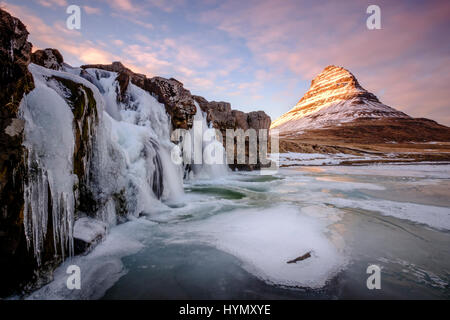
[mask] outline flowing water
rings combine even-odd
[[[262,176],[257,173],[231,173],[215,180],[190,179],[184,182],[184,195],[174,200],[162,202],[149,213],[112,228],[106,239],[89,254],[72,258],[56,270],[54,281],[32,294],[29,298],[102,299],[248,299],[425,298],[450,299],[450,165],[380,165],[376,166],[337,166],[282,168],[273,176]],[[65,269],[73,263],[81,267],[81,290],[67,290]],[[366,283],[369,276],[366,271],[371,264],[381,267],[381,289],[368,290]],[[286,262],[311,251],[311,258],[291,264]]]

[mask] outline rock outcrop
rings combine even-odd
[[[270,126],[271,118],[263,111],[258,111],[247,113],[237,110],[232,110],[230,103],[226,102],[207,101],[206,99],[200,96],[193,96],[193,98],[198,104],[202,110],[202,111],[206,113],[208,122],[212,122],[214,128],[224,131],[227,129],[241,129],[246,130],[250,128],[257,130],[262,129],[268,129]]]
[[[34,87],[33,79],[27,68],[31,58],[31,43],[27,42],[28,33],[26,28],[22,22],[0,8],[0,82],[1,86],[0,95],[0,237],[0,296],[6,295],[21,282],[32,277],[32,271],[33,259],[28,255],[24,231],[23,216],[23,186],[22,182],[25,178],[25,148],[22,146],[24,123],[19,116],[19,108],[23,95],[31,91]]]
[[[168,113],[171,117],[172,123],[174,128],[188,129],[192,127],[193,121],[193,117],[197,111],[190,91],[184,88],[181,82],[173,78],[168,79],[161,77],[152,77],[154,78],[147,79],[144,84],[144,89],[151,93],[157,98],[159,102],[164,104]]]
[[[41,50],[37,50],[33,52],[31,58],[31,62],[40,65],[49,69],[57,70],[61,70],[64,62],[63,57],[59,51],[57,49],[47,48],[48,49]]]
[[[254,129],[258,135],[259,129],[266,130],[270,127],[271,119],[264,111],[258,111],[246,113],[238,110],[232,110],[230,103],[226,102],[207,101],[206,99],[200,96],[193,96],[193,98],[198,104],[203,112],[207,113],[207,121],[212,124],[214,128],[218,129],[222,132],[223,139],[222,143],[226,148],[226,129],[232,129],[234,130],[239,129],[245,130]],[[258,158],[257,164],[249,164],[249,142],[246,138],[245,155],[245,164],[240,164],[236,155],[236,147],[235,152],[234,163],[229,165],[232,169],[245,170],[253,170],[261,168],[261,159]],[[256,148],[258,151],[259,143],[259,139]]]

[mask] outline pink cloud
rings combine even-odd
[[[99,8],[89,6],[85,5],[83,7],[84,11],[88,14],[97,14],[97,15],[101,13],[101,9]]]
[[[141,11],[139,6],[131,0],[108,0],[107,3],[113,8],[121,12],[134,13],[138,13]]]
[[[115,45],[120,47],[124,45],[124,42],[123,41],[119,39],[114,39],[116,40],[112,40],[112,43]]]
[[[173,12],[175,8],[185,4],[185,0],[148,0],[149,3],[155,7],[159,8],[159,9],[164,11],[168,13]]]
[[[43,6],[47,7],[60,6],[68,6],[68,4],[66,0],[38,0],[38,3]]]

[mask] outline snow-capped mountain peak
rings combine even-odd
[[[283,132],[296,131],[326,127],[352,121],[358,118],[410,118],[406,114],[381,103],[376,96],[363,88],[352,73],[341,67],[331,65],[327,67],[317,76],[312,80],[310,88],[295,106],[291,110],[272,122],[271,128],[276,128]]]

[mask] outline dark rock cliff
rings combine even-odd
[[[42,254],[39,266],[32,249],[28,248],[24,227],[24,183],[33,173],[33,163],[27,163],[27,151],[23,145],[24,137],[24,122],[19,115],[19,108],[22,98],[34,88],[33,77],[27,68],[29,63],[33,62],[55,70],[60,70],[63,63],[62,55],[55,49],[39,50],[31,54],[31,43],[27,42],[28,33],[25,26],[16,18],[0,9],[0,46],[1,83],[2,89],[0,93],[0,255],[0,297],[19,292],[23,289],[29,290],[42,285],[50,280],[52,269],[62,261],[61,253],[54,245],[52,219],[50,215],[44,240]],[[67,100],[74,114],[75,147],[73,172],[78,176],[76,211],[90,212],[87,207],[94,205],[87,184],[89,164],[91,156],[94,131],[97,118],[95,100],[90,89],[66,79],[54,77],[54,81],[66,89],[68,95]],[[51,216],[51,193],[49,191],[48,211]]]
[[[24,278],[30,278],[32,274],[32,267],[33,261],[27,253],[26,241],[24,233],[23,216],[23,186],[22,182],[25,178],[25,148],[22,146],[24,123],[19,116],[19,106],[24,94],[30,92],[34,87],[32,76],[27,70],[27,66],[31,60],[31,43],[27,42],[28,33],[23,23],[4,11],[0,9],[0,63],[1,67],[0,80],[1,85],[0,96],[0,238],[0,297],[8,294]]]

